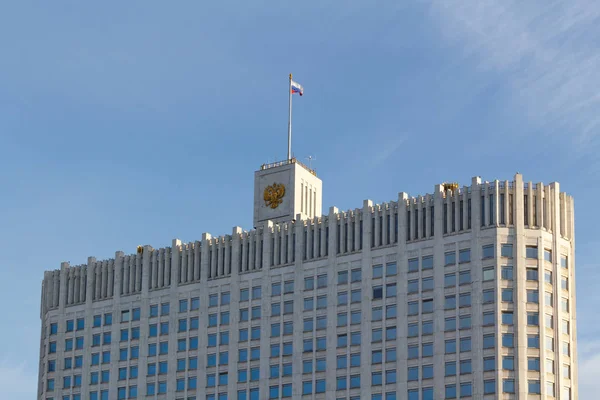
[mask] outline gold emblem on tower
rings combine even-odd
[[[265,203],[265,205],[273,209],[277,208],[282,202],[285,195],[285,186],[282,184],[275,183],[266,187],[264,191],[263,196]]]

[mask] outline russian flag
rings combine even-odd
[[[291,92],[292,94],[297,93],[301,96],[303,95],[303,89],[302,85],[301,85],[296,82],[295,83],[292,79],[291,84]]]

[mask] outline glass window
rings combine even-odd
[[[433,312],[433,299],[426,299],[422,301],[422,313],[429,313]]]
[[[422,335],[429,335],[433,334],[433,321],[423,321],[422,324]]]
[[[538,257],[538,250],[537,246],[526,246],[526,258],[533,259],[537,259]]]
[[[348,282],[348,271],[339,271],[338,274],[338,284],[347,284]]]
[[[471,316],[469,315],[462,315],[460,316],[459,325],[460,325],[459,328],[462,329],[470,329],[471,327]]]
[[[483,347],[484,349],[495,348],[495,335],[493,334],[487,334],[483,336]]]
[[[187,299],[184,299],[179,301],[179,312],[187,312],[188,307],[188,303]]]
[[[419,291],[419,282],[416,278],[415,280],[409,280],[408,283],[407,290],[408,294],[414,293],[418,293]]]
[[[459,274],[459,284],[461,285],[470,284],[471,282],[471,275],[470,271],[461,271]]]
[[[230,293],[228,292],[224,292],[222,293],[221,294],[221,305],[226,305],[230,304]]]
[[[322,274],[322,275],[317,276],[317,288],[323,288],[327,287],[327,276],[326,274]]]
[[[418,345],[409,345],[408,348],[408,359],[415,359],[419,357],[419,349]]]
[[[495,323],[495,314],[492,310],[492,312],[484,312],[483,315],[483,319],[482,321],[484,326],[488,326],[496,324]]]
[[[503,257],[512,258],[513,256],[513,245],[511,244],[502,244],[501,247],[501,256]]]
[[[345,292],[339,292],[337,296],[337,299],[338,305],[344,305],[348,303],[348,292],[344,291]]]
[[[456,329],[456,317],[448,317],[450,318],[445,318],[445,322],[444,329],[446,331],[455,331]]]
[[[247,288],[242,288],[244,289],[240,289],[240,301],[248,301],[249,299],[249,289]]]
[[[433,277],[422,278],[422,290],[425,291],[429,291],[434,289],[434,284]]]
[[[459,297],[459,306],[462,307],[470,307],[471,305],[471,293],[461,293]]]
[[[539,348],[539,335],[528,335],[527,344],[528,348]]]
[[[422,346],[422,357],[428,357],[433,356],[433,343],[423,343]]]
[[[380,278],[383,276],[383,265],[379,264],[380,265],[374,265],[372,268],[372,277],[373,279]]]
[[[445,255],[445,265],[447,266],[456,264],[456,252],[454,251],[450,251],[452,252],[446,252]]]
[[[504,379],[503,382],[503,392],[506,393],[515,393],[515,384],[514,379]]]
[[[485,380],[484,383],[484,394],[494,394],[496,391],[496,387],[495,380]]]
[[[552,271],[545,270],[544,273],[544,279],[545,283],[552,284],[553,281],[552,276]]]
[[[252,298],[253,300],[260,299],[262,296],[262,287],[260,286],[256,286],[252,287]]]
[[[550,262],[552,262],[552,251],[548,249],[544,249],[544,260]]]
[[[514,334],[512,333],[503,333],[502,336],[502,346],[505,347],[511,348],[514,347]]]
[[[456,340],[454,339],[450,339],[445,341],[445,353],[448,354],[452,354],[456,353]]]
[[[314,277],[306,277],[304,280],[304,290],[313,290],[314,288]]]
[[[461,383],[460,386],[460,394],[461,398],[464,397],[468,397],[472,396],[472,383],[468,382],[466,383]]]
[[[445,398],[448,399],[452,399],[456,398],[456,386],[455,384],[445,385]]]
[[[502,324],[507,325],[513,325],[514,322],[513,317],[513,312],[511,311],[503,311],[502,314]]]
[[[373,289],[373,300],[380,299],[384,298],[383,297],[383,287],[379,285],[380,286],[374,286]]]
[[[454,273],[449,273],[451,274],[446,274],[444,280],[444,286],[447,287],[451,287],[456,286],[456,274]]]
[[[506,265],[501,267],[501,279],[506,280],[513,280],[513,266],[511,265]]]
[[[527,312],[527,325],[532,326],[538,326],[539,324],[539,313],[535,312]]]
[[[539,380],[529,380],[528,383],[528,393],[531,394],[539,394],[541,393],[540,382]]]
[[[486,357],[485,359],[484,357],[483,367],[484,371],[494,371],[495,369],[495,357]]]
[[[355,269],[351,270],[351,282],[357,282],[361,281],[362,277],[362,273],[361,269]]]
[[[419,335],[419,330],[418,323],[410,323],[408,326],[408,337],[415,337]]]
[[[511,288],[503,288],[501,293],[502,299],[503,302],[507,302],[512,303],[513,301],[513,289]]]
[[[483,269],[483,281],[487,281],[494,280],[495,278],[495,276],[494,267],[487,267]]]
[[[502,363],[502,368],[505,370],[514,370],[514,357],[512,356],[503,356]]]
[[[415,272],[419,270],[419,262],[418,258],[413,258],[415,259],[409,259],[408,262],[408,272]]]
[[[395,262],[391,262],[386,264],[386,276],[393,276],[397,275],[397,265]]]
[[[493,303],[495,300],[495,293],[494,289],[485,289],[487,290],[483,290],[483,299],[482,299],[484,304]]]
[[[422,269],[424,270],[433,269],[433,256],[426,256],[422,257]]]
[[[470,249],[461,249],[459,252],[459,263],[463,263],[470,262],[471,258],[471,254]]]
[[[530,289],[528,289],[527,292],[527,302],[535,303],[539,303],[539,294],[538,290]]]
[[[456,361],[445,362],[445,376],[455,376],[457,373],[456,365]]]
[[[528,370],[531,371],[540,371],[540,361],[539,357],[528,357]]]
[[[486,246],[482,246],[482,259],[493,258],[494,256],[494,245],[484,245]]]
[[[526,280],[531,281],[537,281],[539,280],[539,276],[538,271],[536,268],[526,268]]]

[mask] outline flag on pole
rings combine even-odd
[[[297,93],[301,96],[303,95],[303,86],[296,82],[295,83],[292,79],[291,84],[291,92],[292,94]]]

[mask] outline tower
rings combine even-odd
[[[284,161],[268,164],[263,164],[259,170],[255,172],[254,189],[254,211],[253,226],[256,227],[268,220],[278,223],[294,220],[299,213],[302,219],[320,217],[322,210],[322,182],[317,176],[315,171],[291,157],[290,161]]]

